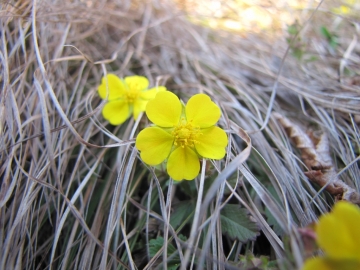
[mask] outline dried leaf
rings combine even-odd
[[[313,132],[306,133],[297,125],[287,118],[278,113],[273,113],[273,115],[279,122],[285,130],[290,139],[301,152],[301,159],[305,164],[309,171],[305,172],[305,175],[313,182],[326,189],[332,195],[339,199],[346,200],[358,204],[360,203],[360,195],[354,189],[350,187],[341,180],[338,177],[332,162],[330,154],[329,141],[327,136],[325,133],[318,137],[314,136]]]
[[[308,169],[327,168],[332,167],[331,159],[329,153],[328,140],[325,134],[323,134],[320,139],[316,139],[311,133],[311,137],[306,133],[298,126],[292,122],[287,118],[283,116],[278,113],[273,113],[273,115],[279,122],[283,127],[289,137],[295,145],[301,152],[301,157]]]

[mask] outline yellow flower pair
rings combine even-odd
[[[222,159],[225,155],[225,150],[228,140],[225,131],[215,125],[221,116],[220,108],[205,94],[198,94],[191,97],[186,105],[182,104],[176,95],[168,91],[162,86],[148,90],[148,82],[145,77],[137,76],[126,77],[123,81],[111,74],[107,76],[109,93],[108,102],[103,109],[103,115],[112,125],[122,124],[132,113],[136,120],[141,111],[146,111],[147,116],[154,125],[143,129],[136,138],[136,146],[141,153],[142,160],[149,165],[158,165],[167,160],[167,173],[175,180],[192,180],[200,173],[200,158]],[[106,99],[106,81],[103,77],[102,83],[97,90],[101,98]]]
[[[306,261],[302,270],[355,270],[360,269],[360,209],[356,206],[348,202],[342,201],[336,204],[331,212],[320,217],[315,229],[317,236],[317,242],[320,248],[324,251],[325,255],[324,257],[315,257]]]

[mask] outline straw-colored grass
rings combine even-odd
[[[240,255],[253,253],[255,257],[266,256],[275,269],[295,269],[301,267],[307,253],[298,228],[305,227],[331,208],[335,198],[326,188],[315,184],[304,174],[309,170],[300,156],[302,150],[292,143],[284,128],[272,112],[282,115],[305,133],[310,130],[317,136],[327,134],[330,158],[336,179],[360,192],[359,150],[360,96],[360,58],[358,5],[352,7],[356,12],[339,15],[332,11],[341,4],[335,1],[315,6],[311,1],[294,12],[300,31],[289,37],[286,24],[277,24],[277,31],[263,30],[257,33],[229,32],[222,27],[214,29],[194,24],[179,6],[165,0],[141,1],[130,0],[118,1],[55,1],[1,0],[0,77],[0,269],[177,269],[241,269]],[[222,108],[222,115],[219,125],[225,129],[230,138],[226,157],[220,161],[203,160],[200,174],[193,182],[174,183],[162,168],[153,168],[143,164],[134,145],[137,132],[149,124],[145,114],[137,121],[130,119],[121,126],[111,126],[102,118],[101,111],[103,104],[97,93],[97,87],[105,73],[114,73],[121,77],[135,74],[146,76],[152,85],[164,85],[185,101],[195,93],[206,93]],[[246,222],[257,225],[254,234],[241,241],[224,232],[220,215],[228,204],[247,210]],[[337,45],[333,49],[319,31],[322,25],[337,36]],[[291,54],[297,47],[303,51],[300,61]],[[154,253],[154,243],[161,243]]]

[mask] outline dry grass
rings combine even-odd
[[[277,262],[277,268],[289,269],[300,267],[304,258],[304,248],[297,228],[303,227],[316,220],[318,215],[329,210],[334,198],[311,183],[305,174],[307,169],[281,126],[271,112],[276,111],[308,130],[327,134],[331,159],[338,177],[358,192],[360,188],[359,153],[360,146],[359,129],[360,117],[359,18],[351,15],[338,16],[330,11],[339,3],[331,2],[298,11],[298,17],[302,30],[289,46],[285,39],[286,29],[281,27],[277,37],[250,33],[235,34],[194,25],[186,19],[186,15],[173,4],[161,0],[147,1],[38,1],[23,0],[19,1],[1,1],[0,100],[0,269],[145,269],[168,268],[168,245],[174,244],[181,262],[181,269],[234,269],[241,253],[252,252],[257,256],[264,255]],[[121,126],[111,127],[101,116],[102,104],[97,94],[97,86],[108,71],[123,76],[138,74],[146,76],[152,85],[164,84],[186,101],[193,93],[205,92],[221,106],[223,115],[219,124],[230,134],[226,158],[220,162],[204,161],[201,175],[193,182],[174,183],[160,170],[147,167],[142,163],[134,146],[134,137],[148,122],[144,116],[137,122],[131,119]],[[222,234],[219,212],[228,203],[240,205],[246,209],[262,232],[258,238],[242,243]],[[194,217],[184,218],[175,229],[169,222],[181,203],[187,201],[194,206]],[[317,30],[323,24],[338,34],[338,46],[333,50]],[[164,248],[150,259],[148,242],[160,235],[165,239]],[[299,61],[290,55],[298,37],[303,41],[305,60]],[[306,56],[316,56],[312,61],[306,61]],[[278,224],[273,225],[274,216]]]

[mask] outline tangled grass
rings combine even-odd
[[[305,173],[309,170],[300,156],[301,146],[291,145],[291,138],[272,112],[282,115],[311,137],[326,133],[329,143],[327,156],[332,162],[331,168],[339,179],[356,192],[360,192],[359,151],[360,147],[359,128],[360,118],[359,17],[351,15],[336,15],[331,9],[336,3],[326,3],[298,11],[300,28],[286,41],[287,34],[279,32],[269,37],[265,32],[254,34],[240,34],[194,25],[174,3],[159,1],[51,1],[1,1],[1,14],[0,173],[1,177],[0,206],[0,269],[177,269],[243,269],[263,256],[268,256],[267,267],[277,269],[300,268],[306,256],[306,245],[298,229],[306,226],[331,208],[335,198],[326,188],[313,183]],[[151,168],[142,163],[134,144],[136,134],[149,123],[145,115],[136,121],[130,119],[121,126],[111,127],[101,116],[102,103],[97,94],[97,88],[103,76],[110,72],[122,77],[135,74],[146,76],[152,85],[164,85],[185,100],[199,92],[208,94],[223,109],[220,124],[229,134],[229,143],[226,158],[221,161],[203,161],[200,175],[194,182],[173,183],[162,168]],[[255,224],[257,229],[242,238],[225,231],[221,213],[229,204],[247,211],[243,222]],[[336,46],[331,47],[317,29],[324,24],[336,35]],[[291,56],[298,48],[302,51],[301,60]]]

